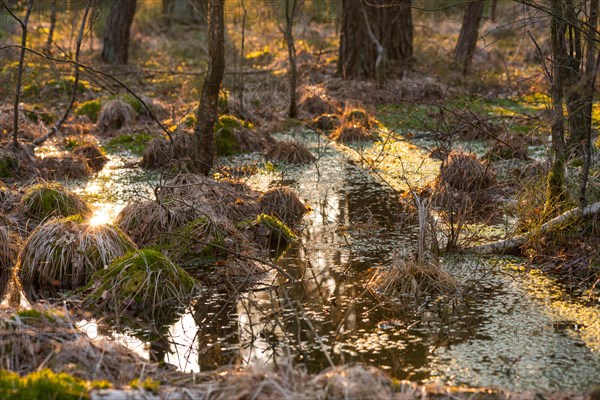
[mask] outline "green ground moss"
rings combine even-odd
[[[291,229],[276,217],[265,214],[259,214],[254,222],[254,225],[262,224],[271,231],[270,240],[271,247],[276,250],[280,250],[284,248],[289,244],[297,240],[297,237]]]
[[[215,125],[215,143],[217,155],[222,156],[228,156],[238,154],[241,149],[241,145],[235,133],[235,129],[252,129],[253,125],[245,121],[239,119],[231,115],[222,115]]]
[[[114,153],[128,151],[133,154],[140,155],[142,154],[146,146],[154,137],[146,133],[139,133],[135,134],[121,134],[109,140],[104,147],[104,150],[108,153]]]
[[[89,392],[94,389],[106,389],[111,387],[110,383],[106,381],[86,381],[65,373],[55,373],[47,368],[42,370],[34,372],[22,377],[18,374],[14,372],[6,370],[0,370],[0,397],[7,400],[27,400],[34,399],[57,400],[75,400],[85,398],[89,398]]]
[[[146,378],[145,380],[133,379],[129,384],[130,387],[134,389],[141,389],[154,393],[158,393],[158,392],[160,388],[160,382],[157,381],[151,378]]]
[[[0,153],[0,178],[13,178],[17,169],[18,169],[19,163],[17,158],[5,153]]]
[[[78,104],[75,108],[74,111],[75,114],[81,116],[87,116],[91,121],[95,123],[98,119],[99,114],[101,109],[102,103],[100,99],[95,99]]]
[[[228,253],[224,250],[225,244],[225,234],[206,217],[200,217],[178,229],[171,235],[168,235],[168,239],[156,247],[166,253],[175,261],[180,265],[197,267],[213,265],[217,261],[226,257]]]
[[[68,191],[58,184],[50,183],[41,183],[33,186],[27,189],[23,197],[21,202],[27,215],[39,220],[43,220],[51,216],[58,216],[65,217],[77,215],[89,215],[91,211],[87,204],[76,195]]]
[[[155,317],[172,314],[171,306],[177,306],[183,298],[191,294],[195,286],[194,280],[180,267],[174,264],[162,253],[153,249],[143,249],[132,251],[112,262],[108,268],[95,272],[88,286],[82,290],[88,292],[85,298],[86,304],[97,307],[102,310],[109,310],[117,312],[129,311],[134,314],[143,313]]]

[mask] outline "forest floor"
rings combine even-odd
[[[465,77],[447,61],[457,34],[456,27],[444,24],[417,27],[413,66],[401,73],[391,64],[389,78],[382,87],[370,81],[344,81],[337,73],[337,46],[336,25],[302,19],[296,28],[299,76],[299,117],[287,118],[287,52],[275,21],[250,23],[243,35],[245,54],[241,54],[242,31],[240,21],[229,21],[227,32],[227,66],[221,98],[222,114],[236,116],[252,134],[251,146],[258,146],[247,160],[223,156],[217,161],[213,179],[234,185],[248,182],[253,175],[285,171],[276,155],[288,157],[289,147],[274,153],[274,133],[311,131],[346,156],[349,164],[360,167],[395,193],[407,218],[418,226],[418,210],[413,198],[432,200],[435,219],[442,222],[435,232],[427,231],[428,246],[453,252],[522,232],[534,232],[548,217],[543,214],[549,138],[547,84],[533,46],[525,39],[486,28],[493,43],[478,49],[470,73]],[[118,175],[135,175],[134,179],[156,181],[133,172],[150,157],[146,149],[171,135],[191,134],[206,64],[206,30],[194,26],[157,23],[157,7],[148,7],[135,20],[129,65],[111,68],[99,60],[101,25],[84,45],[81,62],[108,73],[117,80],[83,69],[74,110],[56,137],[35,149],[34,168],[19,179],[0,159],[0,176],[3,180],[3,225],[10,226],[12,263],[36,225],[23,211],[23,195],[35,182],[57,180],[76,187],[81,180],[62,179],[75,167],[49,163],[49,159],[79,158],[76,148],[88,142],[100,147],[110,160],[102,172],[86,173],[108,181]],[[1,326],[17,331],[23,354],[35,347],[31,359],[19,360],[28,366],[14,372],[38,371],[23,379],[3,372],[0,391],[60,381],[80,395],[92,389],[92,398],[116,398],[115,389],[126,388],[129,398],[187,398],[367,398],[541,398],[536,390],[517,394],[503,390],[417,384],[390,378],[379,369],[345,364],[313,375],[298,366],[282,365],[275,369],[224,367],[216,371],[189,375],[141,358],[116,343],[93,342],[78,334],[72,319],[88,317],[88,309],[50,315],[43,301],[31,305],[36,315],[21,315],[17,299],[7,296]],[[594,309],[600,307],[600,219],[577,221],[552,232],[533,236],[519,252],[524,268],[541,272],[562,287],[569,298]],[[28,144],[45,133],[66,108],[72,88],[72,66],[30,54],[26,57],[19,117],[21,141]],[[12,96],[18,61],[18,51],[2,50],[0,128],[5,143],[12,128]],[[102,128],[102,107],[112,100],[122,100],[134,110],[131,120],[117,128]],[[576,207],[583,165],[575,161],[567,166],[568,195],[560,211]],[[600,139],[596,141],[588,187],[588,203],[600,202]],[[71,27],[59,25],[53,55],[59,58],[73,50]],[[47,36],[47,22],[40,16],[29,36],[29,46],[40,50]],[[262,193],[241,191],[230,201],[237,207],[255,207]],[[569,399],[598,398],[588,394],[543,390],[543,398]],[[87,191],[86,202],[106,204],[110,181],[95,193]],[[440,176],[440,163],[450,159],[459,167],[459,176]],[[17,41],[18,30],[3,25],[0,45]],[[128,233],[138,247],[143,247],[145,225]],[[369,146],[344,141],[344,135],[367,135]],[[103,222],[113,222],[116,213],[101,210],[92,214]],[[147,370],[141,381],[120,371],[126,364],[132,371]],[[62,336],[43,334],[31,336],[31,332],[57,326]],[[173,174],[171,163],[158,176],[159,186]],[[45,368],[72,373],[76,380],[55,376]],[[594,104],[594,126],[600,122],[600,104]],[[103,365],[102,373],[92,373],[94,360]],[[76,352],[87,352],[86,363],[74,356]],[[6,283],[2,293],[18,290]],[[212,277],[201,276],[202,282],[210,284]],[[532,34],[544,35],[534,24]],[[230,142],[225,142],[223,154],[228,154]],[[297,151],[297,157],[316,157]],[[234,154],[244,144],[234,143]],[[352,129],[364,122],[358,133]],[[130,89],[144,101],[131,96]],[[12,365],[2,360],[3,369]],[[164,130],[152,118],[157,116]]]

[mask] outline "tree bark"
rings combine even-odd
[[[209,55],[207,72],[202,89],[200,102],[197,112],[197,123],[194,130],[193,168],[199,173],[208,175],[213,165],[214,155],[214,128],[218,115],[218,97],[221,83],[224,73],[225,65],[224,42],[224,0],[210,0],[208,7],[208,51]]]
[[[49,31],[47,41],[44,48],[44,53],[50,54],[52,49],[53,37],[57,20],[57,9],[56,0],[52,0],[50,6],[51,11]]]
[[[22,21],[19,19],[7,8],[8,12],[15,17],[21,26],[22,31],[21,44],[21,50],[20,52],[15,93],[13,123],[12,145],[16,148],[19,146],[18,140],[19,118],[19,106],[21,91],[22,78],[24,61],[26,44],[27,44],[27,34],[29,18],[33,7],[33,0],[30,0],[27,6],[25,17]],[[7,6],[3,3],[2,3],[5,8]]]
[[[126,64],[128,60],[128,53],[130,38],[130,30],[136,9],[136,0],[113,0],[107,22],[104,34],[104,45],[102,53],[102,59],[111,64]]]
[[[412,0],[344,0],[342,6],[342,18],[340,42],[338,72],[345,78],[377,78],[377,72],[383,67],[376,62],[381,59],[382,52],[377,43],[383,48],[387,59],[394,60],[407,65],[413,55],[413,28],[411,10]],[[363,17],[363,7],[366,11],[368,18]],[[373,35],[369,35],[369,27]]]
[[[476,48],[481,20],[483,15],[484,7],[484,0],[477,0],[467,4],[464,12],[463,19],[458,41],[453,53],[453,58],[461,65],[463,75],[466,75],[472,61]]]
[[[288,60],[290,69],[289,72],[289,88],[290,102],[288,112],[288,118],[295,118],[297,115],[297,72],[296,51],[293,34],[293,28],[297,5],[297,0],[285,0],[285,13],[286,25],[284,35],[288,50]]]

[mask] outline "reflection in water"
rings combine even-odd
[[[288,285],[271,277],[255,290],[222,293],[205,291],[169,329],[157,329],[150,335],[140,335],[131,330],[111,329],[113,336],[146,357],[170,363],[185,371],[203,371],[227,365],[273,365],[289,359],[305,363],[309,372],[319,372],[332,364],[358,362],[379,366],[396,378],[452,384],[496,386],[506,389],[555,388],[582,390],[600,383],[600,359],[566,323],[565,329],[555,329],[557,322],[543,302],[518,282],[503,274],[488,260],[446,258],[444,266],[466,287],[461,306],[429,299],[416,310],[384,301],[365,289],[369,269],[391,260],[394,251],[411,252],[417,237],[416,229],[402,223],[396,195],[360,169],[347,163],[344,156],[331,147],[321,148],[324,152],[317,168],[313,165],[286,169],[275,177],[262,175],[252,177],[251,184],[262,189],[284,182],[291,184],[311,205],[314,211],[304,218],[300,239],[277,263],[291,275],[304,278],[300,282]],[[115,214],[130,197],[150,192],[153,178],[130,171],[116,170],[108,179],[100,177],[88,185],[88,193],[96,193],[98,220]],[[315,150],[314,136],[298,136]],[[411,154],[423,161],[416,151]]]

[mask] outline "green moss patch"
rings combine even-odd
[[[107,310],[117,313],[129,313],[135,315],[157,317],[166,316],[173,313],[173,307],[181,306],[192,293],[195,286],[194,280],[180,267],[176,265],[161,252],[149,249],[145,249],[130,252],[124,256],[113,261],[107,269],[100,270],[93,275],[90,285],[83,291],[87,292],[84,299],[85,304],[99,310]]]
[[[144,133],[138,133],[136,134],[122,134],[110,139],[104,147],[108,153],[114,153],[127,151],[140,156],[143,152],[146,146],[153,138],[150,134]]]
[[[55,216],[64,217],[75,215],[87,215],[91,214],[91,209],[80,197],[57,184],[51,183],[43,183],[29,187],[26,191],[21,201],[21,205],[26,215],[39,221]]]
[[[267,214],[259,214],[254,222],[254,225],[261,225],[269,230],[269,243],[272,250],[280,250],[286,248],[291,243],[298,239],[297,238],[293,231],[278,218]]]
[[[100,98],[95,100],[85,101],[87,102],[80,103],[75,107],[74,112],[76,115],[83,116],[87,116],[94,124],[98,120],[98,116],[102,106]]]
[[[106,389],[111,387],[110,383],[106,381],[88,381],[80,379],[66,373],[56,373],[47,368],[39,371],[31,373],[22,377],[18,374],[14,372],[6,370],[0,370],[0,397],[7,400],[24,400],[35,399],[58,400],[76,400],[89,397],[89,392],[94,389]]]

